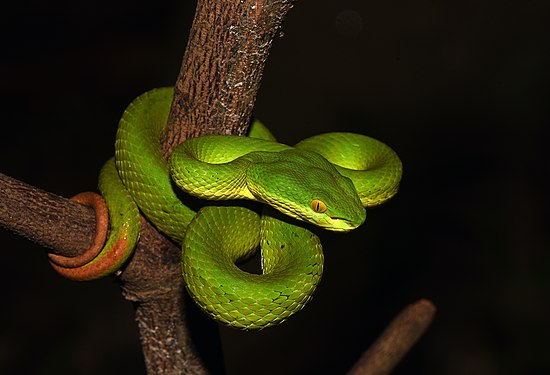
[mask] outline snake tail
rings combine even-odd
[[[140,226],[140,217],[138,208],[118,177],[113,157],[103,167],[100,172],[99,183],[99,188],[105,200],[107,210],[102,210],[101,214],[96,211],[96,215],[104,215],[108,213],[111,230],[109,236],[98,254],[83,264],[61,264],[52,260],[51,263],[54,269],[63,276],[72,280],[79,281],[93,280],[104,277],[120,269],[131,255],[139,238]]]

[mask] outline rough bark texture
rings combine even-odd
[[[52,250],[53,253],[73,257],[80,254],[88,249],[94,237],[96,224],[94,210],[91,208],[29,185],[0,173],[0,226],[8,229],[15,233]]]
[[[283,18],[293,5],[293,1],[268,1],[254,0],[232,1],[215,1],[199,0],[185,55],[175,87],[176,92],[164,138],[164,154],[169,155],[175,146],[187,138],[207,134],[231,134],[242,135],[246,133],[266,60],[274,37],[279,29]]]

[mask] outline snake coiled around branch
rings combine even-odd
[[[383,203],[392,197],[397,191],[402,171],[401,163],[394,151],[382,143],[366,136],[352,133],[327,133],[306,139],[293,147],[276,142],[267,129],[257,121],[252,125],[250,137],[222,136],[205,136],[187,140],[176,148],[168,163],[161,154],[160,138],[167,121],[173,94],[173,88],[163,88],[150,91],[136,98],[126,109],[120,121],[115,146],[115,158],[106,163],[100,174],[100,190],[107,203],[111,225],[109,238],[101,253],[89,263],[80,267],[89,270],[81,277],[78,268],[55,266],[59,272],[73,279],[93,279],[117,270],[131,254],[139,235],[140,211],[163,233],[182,245],[182,272],[188,291],[201,308],[219,322],[242,329],[259,329],[280,323],[299,310],[310,300],[322,274],[323,257],[320,239],[307,227],[312,224],[329,230],[345,232],[357,228],[366,220],[365,208]],[[242,271],[237,264],[253,255],[260,247],[262,274],[252,274]],[[181,193],[175,190],[173,182],[189,194],[209,201],[196,213],[180,199]],[[267,208],[262,210],[247,207],[246,201],[257,201]],[[116,258],[110,269],[103,267],[105,259]],[[102,269],[94,275],[93,269]]]

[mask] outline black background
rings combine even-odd
[[[405,168],[400,192],[390,203],[369,212],[365,226],[347,235],[324,234],[325,274],[313,301],[305,310],[281,326],[257,334],[221,329],[228,374],[337,374],[345,372],[399,310],[420,298],[431,298],[439,311],[430,330],[397,369],[395,374],[550,374],[550,296],[548,123],[550,118],[550,7],[546,0],[408,1],[317,1],[296,2],[273,46],[254,111],[284,143],[292,143],[321,132],[340,130],[364,133],[384,141],[399,153]],[[194,1],[21,2],[3,7],[0,26],[0,127],[0,172],[66,197],[95,188],[99,167],[112,153],[117,120],[131,99],[150,88],[174,84],[194,11]],[[2,230],[0,237],[2,299],[0,313],[0,373],[5,374],[144,374],[144,367],[131,305],[122,299],[113,279],[84,283],[68,282],[54,273],[39,247]]]

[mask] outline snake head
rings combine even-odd
[[[351,180],[341,175],[331,163],[315,152],[292,149],[275,153],[269,152],[259,152],[254,156],[255,162],[250,165],[247,174],[247,187],[257,200],[267,203],[286,215],[311,223],[329,230],[343,232],[355,229],[365,221],[366,213],[355,188]]]

